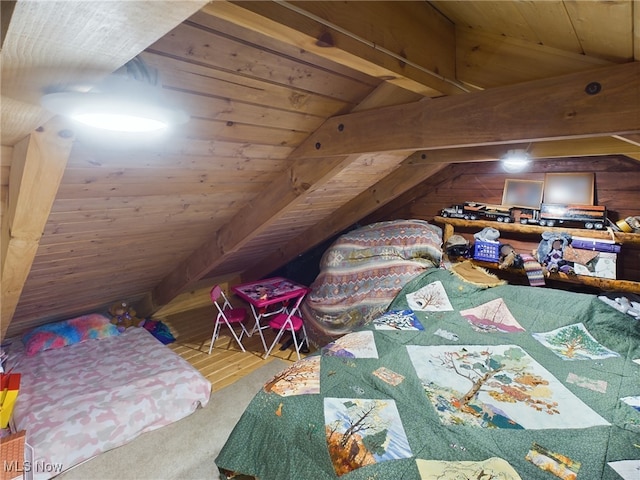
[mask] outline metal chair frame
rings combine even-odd
[[[210,295],[212,302],[216,307],[218,311],[208,353],[211,354],[215,340],[219,337],[221,326],[226,323],[233,337],[244,353],[246,351],[242,343],[242,339],[244,335],[250,336],[244,324],[247,314],[246,308],[234,308],[231,304],[219,285],[215,285],[211,290]],[[239,324],[242,330],[238,336],[232,326],[233,323]],[[222,299],[222,306],[219,304]]]

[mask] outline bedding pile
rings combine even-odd
[[[275,376],[252,400],[217,458],[216,465],[229,479],[237,474],[252,475],[262,480],[311,479],[456,479],[461,478],[614,480],[622,478],[637,480],[640,463],[640,323],[592,295],[514,285],[478,286],[447,270],[431,269],[408,282],[390,305],[388,311],[369,324],[334,341]]]
[[[320,263],[320,273],[311,285],[311,289],[302,306],[302,312],[307,323],[306,327],[311,341],[320,346],[370,321],[384,311],[406,282],[427,269],[439,265],[442,257],[442,229],[423,220],[396,220],[371,224],[351,231],[339,237],[324,254]]]
[[[7,367],[22,374],[20,390],[13,415],[16,430],[26,430],[27,443],[34,448],[33,471],[35,479],[47,479],[98,454],[127,443],[142,433],[156,429],[185,417],[208,403],[211,390],[211,383],[181,357],[163,345],[144,328],[130,328],[119,334],[99,339],[93,339],[28,355],[23,344],[17,341],[12,344]]]

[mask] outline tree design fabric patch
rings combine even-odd
[[[564,360],[587,360],[602,359],[619,356],[619,354],[605,347],[601,344],[593,337],[582,323],[578,323],[563,327],[544,333],[533,333],[532,336]]]
[[[407,351],[427,396],[444,424],[471,426],[486,428],[531,429],[584,428],[609,423],[584,403],[522,349],[515,345],[484,346],[472,345],[416,346],[407,346]]]

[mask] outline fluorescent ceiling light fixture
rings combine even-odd
[[[529,156],[526,150],[522,149],[516,149],[514,150],[509,150],[505,156],[501,158],[503,167],[506,171],[511,173],[523,171],[530,162]]]
[[[91,127],[120,132],[155,132],[165,130],[174,125],[186,123],[190,118],[184,111],[167,107],[159,86],[146,82],[129,78],[127,76],[114,74],[89,91],[72,90],[49,93],[41,98],[41,105],[50,111]]]
[[[53,112],[89,126],[113,131],[132,132],[148,132],[166,129],[173,125],[185,123],[189,118],[185,112],[164,107],[156,103],[154,99],[144,96],[136,98],[128,94],[113,92],[98,93],[88,92],[62,92],[45,95],[41,101],[43,106]]]

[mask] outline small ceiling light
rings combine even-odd
[[[116,72],[88,91],[77,88],[45,94],[41,100],[42,106],[55,113],[92,127],[119,132],[151,132],[165,130],[171,126],[188,122],[189,116],[183,111],[167,107],[162,95],[161,88],[157,83],[157,75],[152,76],[149,69],[139,59],[135,58],[121,69],[123,73]]]
[[[525,169],[530,162],[530,158],[526,150],[522,149],[516,149],[512,150],[509,150],[505,156],[501,159],[504,170],[510,173],[520,172]]]

